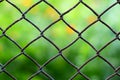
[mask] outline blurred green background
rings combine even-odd
[[[40,32],[28,22],[24,19],[19,22],[15,24],[9,29],[7,30],[6,35],[8,36],[18,43],[22,48],[24,47],[31,41],[39,36]],[[61,49],[65,47],[69,44],[76,39],[78,34],[73,31],[62,21],[62,20],[51,26],[48,30],[45,31],[45,36],[53,42]],[[26,18],[28,19],[40,28],[40,30],[44,30],[47,26],[58,19],[59,19],[59,15],[49,6],[43,2],[33,8],[26,14]],[[110,41],[115,38],[115,36],[110,29],[109,30],[106,26],[99,22],[97,22],[91,27],[82,34],[83,38],[90,42],[97,50],[100,50],[104,45]],[[98,18],[91,11],[82,4],[81,4],[74,9],[64,16],[64,20],[70,24],[73,28],[80,32],[87,26],[91,23],[93,22]],[[47,61],[54,56],[58,54],[58,50],[45,39],[44,38],[40,38],[25,49],[26,54],[27,54],[37,61],[40,65],[42,65]],[[63,55],[76,66],[79,67],[85,63],[88,59],[96,55],[96,53],[87,43],[80,39],[77,42],[70,47],[63,51]],[[38,71],[38,67],[31,61],[26,57],[23,55],[21,55],[9,64],[6,68],[7,71],[19,80],[24,80],[28,79],[31,75]],[[56,80],[67,80],[73,76],[77,71],[70,65],[66,62],[64,60],[61,56],[59,56],[42,69],[53,77]],[[98,57],[96,58],[81,69],[81,72],[88,76],[91,80],[104,80],[109,76],[114,73],[114,70],[104,61]],[[15,21],[21,17],[21,15],[19,11],[7,2],[5,1],[4,1],[0,3],[0,27],[4,30],[11,24]],[[4,36],[0,38],[0,63],[4,65],[7,61],[19,54],[20,54],[20,50],[17,46]],[[120,64],[120,41],[116,40],[102,51],[101,52],[100,54],[112,64],[113,64],[116,69]],[[120,14],[120,5],[118,4],[112,8],[104,14],[101,18],[105,23],[109,24],[114,31],[118,33],[120,30]],[[99,15],[100,14],[111,5],[117,1],[115,0],[83,0],[83,1],[96,11]],[[47,0],[47,2],[48,2],[54,6],[59,12],[63,13],[75,5],[79,0]],[[24,12],[31,6],[40,0],[12,0],[9,2],[11,2],[17,6]],[[0,80],[13,80],[3,72],[1,73],[0,74]],[[42,74],[40,74],[35,77],[31,80],[49,80]],[[74,79],[75,80],[86,80],[81,75],[77,75]],[[115,77],[110,80],[120,80],[120,77],[116,76]],[[2,35],[2,31],[0,29],[0,35]]]

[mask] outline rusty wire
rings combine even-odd
[[[22,12],[20,8],[19,8],[13,3],[9,0],[0,0],[0,2],[6,1],[8,3],[18,10],[21,14],[21,18],[19,18],[19,19],[15,21],[11,24],[4,30],[1,28],[0,27],[0,31],[2,31],[2,36],[1,34],[0,38],[5,37],[10,41],[16,45],[21,51],[20,53],[12,58],[4,64],[0,64],[0,73],[4,72],[6,74],[14,80],[18,80],[15,77],[6,70],[6,66],[8,65],[17,58],[22,55],[26,56],[29,59],[39,68],[39,70],[28,78],[28,80],[30,80],[36,76],[41,73],[47,77],[47,78],[51,80],[55,80],[52,76],[45,72],[43,69],[47,64],[51,62],[55,59],[60,56],[69,64],[75,69],[76,69],[76,73],[68,79],[72,80],[78,75],[84,76],[83,77],[87,80],[91,80],[90,78],[81,72],[81,69],[85,66],[90,62],[94,60],[94,59],[98,57],[107,63],[114,71],[114,73],[107,77],[106,80],[110,80],[112,78],[117,75],[118,76],[120,77],[120,74],[118,72],[120,69],[120,67],[116,68],[106,59],[100,55],[101,51],[105,49],[106,47],[112,43],[117,40],[120,40],[120,32],[118,33],[113,30],[108,24],[101,20],[101,16],[103,15],[110,9],[116,5],[120,3],[120,0],[118,0],[110,6],[100,14],[99,14],[95,11],[88,5],[82,0],[78,0],[80,1],[78,2],[71,8],[63,13],[62,13],[58,10],[51,4],[46,0],[40,0],[36,3],[34,4],[28,9],[24,12]],[[26,14],[29,13],[30,10],[34,7],[43,2],[56,11],[59,15],[59,19],[58,19],[52,23],[43,30],[40,30],[38,26],[37,26],[32,22],[28,19],[26,18]],[[7,31],[15,24],[19,22],[23,19],[30,23],[30,24],[40,32],[40,34],[37,38],[33,40],[24,47],[22,47],[15,41],[6,34]],[[44,35],[45,31],[47,30],[53,25],[58,22],[61,21],[62,21],[70,28],[76,33],[78,34],[78,37],[72,42],[63,48],[61,49],[51,40]],[[105,25],[108,29],[112,31],[115,36],[116,34],[116,37],[106,44],[100,49],[98,50],[88,41],[82,37],[82,33],[83,33],[88,29],[94,24],[98,22],[100,22]],[[36,41],[40,38],[41,38],[41,37],[48,41],[51,44],[58,50],[58,54],[55,56],[51,58],[46,62],[42,65],[41,65],[35,60],[27,54],[25,53],[25,49],[30,45]],[[83,64],[82,66],[78,67],[71,62],[64,56],[62,52],[78,41],[80,39],[87,43],[96,53],[96,55],[92,57]],[[75,8],[81,4],[84,5],[86,7],[90,10],[96,15],[97,18],[98,19],[87,26],[80,32],[72,27],[70,25],[64,18],[64,16],[74,9]]]

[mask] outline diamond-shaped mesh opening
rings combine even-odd
[[[83,63],[94,55],[95,55],[95,51],[87,44],[83,41],[82,40],[78,40],[77,42],[64,51],[63,50],[63,55],[71,62],[75,65],[77,66],[81,66]]]
[[[62,48],[66,46],[74,40],[76,40],[74,39],[78,37],[77,36],[75,32],[65,24],[64,23],[63,21],[60,21],[58,22],[52,26],[50,27],[52,28],[50,28],[45,32],[45,36],[48,38],[61,48]]]
[[[41,65],[45,63],[47,61],[58,53],[57,49],[51,44],[49,42],[42,38],[40,38],[40,39],[36,41],[25,49],[25,52],[29,55]],[[46,45],[46,43],[47,43],[47,44]],[[35,56],[35,54],[36,54],[36,55]]]
[[[37,71],[37,67],[30,59],[29,60],[26,56],[22,55],[20,56],[13,61],[9,64],[7,65],[6,70],[14,76],[15,76],[17,80],[26,79],[28,79],[29,75],[30,76]],[[27,66],[26,67],[26,65],[27,65]],[[13,67],[14,66],[16,67]],[[12,69],[12,70],[11,71],[11,69]],[[17,73],[17,74],[16,75],[16,73]]]
[[[44,29],[48,26],[50,26],[48,25],[52,23],[59,18],[59,16],[57,12],[52,8],[48,5],[43,2],[42,3],[36,6],[29,11],[26,15],[27,19],[29,19],[31,21],[41,29],[43,30]]]
[[[48,0],[48,1],[51,5],[55,6],[56,9],[60,11],[59,12],[63,13],[68,10],[72,7],[77,3],[78,3],[79,0],[70,0],[72,1],[66,0],[63,2],[60,0],[55,0],[57,1],[53,0]]]
[[[21,21],[12,26],[6,33],[7,35],[17,42],[20,46],[24,46],[28,44],[30,41],[39,36],[40,33],[39,32],[36,28],[26,21],[25,20],[21,20]],[[19,31],[16,30],[20,29],[19,30]],[[27,25],[24,25],[25,24]]]
[[[119,11],[120,6],[118,5],[117,5],[115,6],[108,11],[102,16],[102,20],[110,26],[111,26],[111,28],[117,32],[119,32],[120,30],[120,25],[119,27],[120,23],[120,18],[117,17],[120,17],[119,13],[120,15],[120,9]]]
[[[112,32],[111,30],[110,30],[104,25],[99,22],[96,23],[88,29],[82,34],[84,38],[94,46],[95,46],[95,48],[99,49],[103,47],[106,43],[113,39],[115,36]],[[101,31],[102,31],[102,32],[101,33]],[[91,35],[92,35],[92,36],[91,37]]]
[[[110,73],[113,73],[114,71],[109,65],[99,58],[98,57],[96,58],[92,61],[85,65],[81,70],[81,72],[82,72],[86,75],[92,80],[96,79],[99,80],[105,80],[106,77],[110,75]],[[93,66],[93,64],[94,64],[94,65]],[[97,73],[97,74],[96,75],[96,73]],[[94,76],[93,77],[93,75],[94,75]],[[102,76],[102,77],[101,78],[101,76]]]
[[[63,79],[67,80],[77,71],[75,69],[66,62],[65,61],[62,57],[58,57],[51,62],[45,67],[45,71],[51,75],[55,80],[59,80]],[[62,71],[62,72],[61,73],[61,71]]]
[[[20,53],[20,50],[15,44],[5,37],[2,37],[0,40],[0,63],[4,64],[5,63],[10,59],[19,53]],[[8,55],[9,54],[11,55]]]
[[[70,24],[74,25],[74,27],[72,27],[79,31],[83,30],[84,28],[95,21],[96,21],[96,16],[92,13],[94,12],[92,12],[87,8],[83,5],[81,4],[79,5],[71,11],[64,16],[64,19]],[[90,14],[85,14],[88,13]],[[83,11],[81,11],[82,9]],[[85,10],[83,10],[83,9],[84,9]]]
[[[20,18],[20,13],[12,6],[11,5],[4,1],[5,2],[0,3],[0,26],[3,30],[4,29],[7,27],[19,18]],[[13,17],[13,15],[14,15],[14,16]],[[9,18],[9,19],[8,20],[8,18]]]

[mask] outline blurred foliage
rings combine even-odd
[[[26,18],[30,20],[32,22],[37,26],[38,26],[40,30],[43,30],[52,23],[58,19],[59,19],[59,16],[57,12],[48,5],[43,2],[42,2],[36,6],[29,11],[26,15]],[[18,43],[22,48],[26,46],[29,42],[36,38],[40,35],[40,32],[33,26],[28,22],[26,20],[22,20],[17,23],[13,25],[10,29],[7,30],[6,35],[8,36]],[[44,35],[53,42],[61,49],[68,45],[69,44],[76,39],[78,34],[76,33],[71,29],[70,29],[62,20],[57,23],[53,25],[47,30],[45,31]],[[88,41],[98,50],[100,50],[106,43],[110,41],[114,38],[116,37],[112,32],[111,30],[107,28],[103,23],[97,22],[82,34],[83,38],[84,38]],[[40,65],[42,65],[47,61],[54,56],[58,54],[58,53],[57,49],[46,40],[44,38],[40,38],[25,49],[26,54],[27,54],[37,61]],[[70,61],[75,65],[79,67],[85,63],[88,59],[94,56],[95,56],[96,52],[86,43],[82,40],[80,38],[77,42],[65,50],[63,51],[63,55]],[[94,14],[87,8],[82,4],[80,4],[80,5],[68,13],[69,14],[64,15],[64,19],[75,29],[80,32],[81,31],[87,26],[91,23],[95,21],[98,17]],[[36,72],[38,71],[38,69],[36,65],[26,57],[23,55],[21,55],[9,64],[6,68],[7,71],[14,76],[19,80],[25,80],[30,76]],[[66,62],[65,63],[64,59],[60,56],[54,60],[44,67],[44,71],[51,75],[51,76],[57,80],[67,80],[77,72],[73,67]],[[92,79],[90,80],[103,80],[110,75],[114,73],[114,71],[106,62],[99,58],[95,58],[94,60],[89,63],[84,67],[80,71]],[[21,17],[21,13],[17,10],[11,5],[5,1],[4,1],[0,3],[0,27],[4,30],[15,21],[19,19]],[[12,42],[4,36],[0,38],[0,63],[4,65],[7,61],[19,54],[21,52],[19,48]],[[111,44],[107,47],[99,54],[109,61],[116,67],[120,66],[120,54],[119,56],[120,50],[120,42],[117,40]],[[120,6],[116,5],[104,14],[101,18],[105,23],[109,24],[114,31],[119,32],[120,30],[120,17],[119,19],[120,9],[119,11]],[[83,0],[83,1],[96,11],[99,15],[100,14],[111,5],[117,1],[115,0]],[[63,1],[59,0],[47,0],[48,2],[54,6],[61,13],[63,13],[75,5],[79,0],[67,0]],[[11,2],[21,9],[24,12],[31,6],[40,0],[11,0]],[[33,78],[32,80],[48,80],[44,75],[40,73],[40,74]],[[5,73],[1,73],[0,76],[0,80],[11,80],[9,76],[8,77]],[[81,75],[77,75],[74,80],[85,80]],[[119,80],[120,78],[116,76],[111,80]],[[2,35],[2,31],[0,28],[0,35]]]

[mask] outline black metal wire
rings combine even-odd
[[[110,6],[100,14],[99,14],[82,0],[80,0],[71,8],[63,13],[62,13],[46,0],[40,0],[27,9],[25,12],[22,12],[22,10],[9,0],[0,0],[0,2],[6,1],[8,4],[12,5],[15,9],[19,11],[21,15],[21,18],[18,19],[11,24],[4,30],[0,27],[0,31],[2,32],[2,35],[0,35],[0,38],[5,37],[20,49],[21,52],[20,53],[9,60],[4,64],[0,64],[0,73],[2,73],[2,72],[8,75],[11,79],[16,80],[18,80],[15,77],[8,72],[7,73],[6,66],[9,64],[17,58],[22,55],[23,55],[33,62],[39,69],[39,70],[28,78],[28,80],[30,80],[34,78],[36,76],[41,73],[49,79],[52,80],[54,80],[54,78],[43,70],[43,69],[47,64],[51,62],[55,59],[60,56],[71,66],[75,69],[76,69],[76,73],[68,79],[72,80],[78,75],[80,75],[86,79],[86,80],[90,80],[90,78],[81,72],[81,69],[86,66],[89,62],[93,61],[94,59],[98,57],[108,64],[114,71],[111,75],[106,78],[106,80],[109,80],[115,76],[119,76],[120,78],[120,74],[118,72],[120,69],[120,67],[116,68],[106,59],[100,55],[101,51],[102,51],[108,46],[115,41],[118,40],[120,41],[120,32],[118,33],[113,30],[108,24],[101,20],[101,16],[107,12],[107,11],[113,7],[118,4],[120,4],[120,0],[118,0]],[[24,19],[29,23],[36,29],[40,32],[40,35],[36,38],[34,39],[30,42],[24,47],[22,47],[15,41],[6,34],[7,31],[14,25],[22,20]],[[38,26],[36,25],[31,21],[27,18],[26,19],[26,14],[29,13],[30,10],[39,4],[42,4],[40,3],[44,3],[46,4],[50,7],[56,11],[59,16],[59,19],[58,19],[47,26],[44,30],[40,30]],[[78,34],[78,37],[71,42],[71,43],[66,46],[63,47],[65,48],[60,49],[55,43],[44,35],[45,32],[53,25],[59,22],[60,21],[62,21],[77,34]],[[93,25],[98,22],[99,22],[106,26],[106,27],[116,35],[116,37],[104,45],[101,49],[97,50],[95,46],[93,46],[90,42],[83,38],[82,34],[87,30]],[[81,39],[82,40],[90,46],[96,53],[96,55],[87,60],[84,64],[79,67],[78,67],[75,65],[70,61],[63,55],[63,51],[67,49],[72,45],[76,43],[76,42]],[[95,14],[97,18],[97,20],[96,20],[87,26],[80,32],[72,27],[71,26],[64,18],[64,16],[74,9],[81,4],[83,5],[87,8],[93,12],[93,14]],[[27,54],[25,52],[26,48],[28,47],[40,38],[44,38],[47,41],[53,46],[55,47],[58,52],[58,54],[51,58],[42,65],[41,65],[35,60]]]

